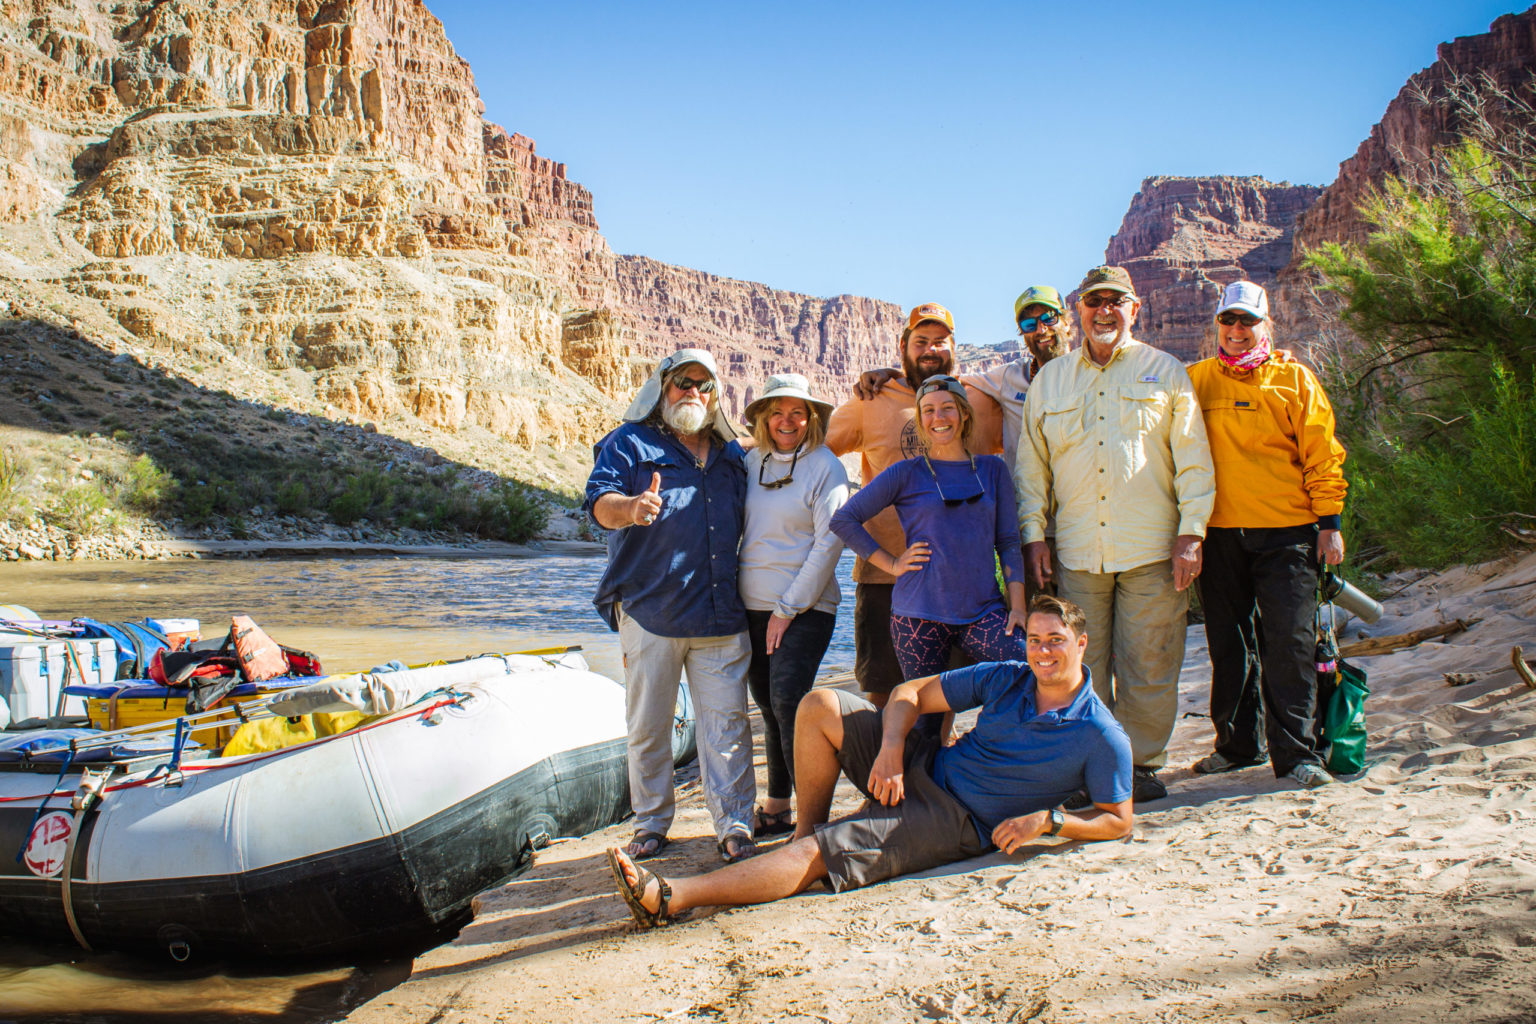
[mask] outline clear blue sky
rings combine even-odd
[[[961,341],[987,345],[1013,336],[1011,300],[1030,283],[1070,288],[1097,262],[1143,178],[1155,174],[1261,174],[1273,181],[1329,184],[1412,73],[1434,62],[1438,42],[1486,31],[1493,18],[1524,6],[1474,0],[1254,3],[1102,3],[1091,9],[1072,3],[851,3],[674,3],[427,0],[459,54],[471,62],[489,119],[530,137],[594,193],[597,218],[613,249],[816,295],[863,294],[909,306],[934,300],[952,307]]]

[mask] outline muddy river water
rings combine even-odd
[[[411,664],[438,658],[578,644],[594,671],[620,679],[617,635],[608,632],[589,602],[605,562],[597,548],[590,557],[563,555],[513,559],[386,559],[228,560],[114,563],[0,563],[0,604],[20,604],[47,618],[91,617],[108,621],[152,617],[197,618],[206,637],[224,633],[231,614],[248,614],[278,641],[317,654],[328,672],[362,670],[393,658]],[[180,969],[147,950],[145,959],[0,939],[0,1024],[144,1022],[315,1022],[331,1020],[409,976],[410,959],[354,964],[259,965],[218,963]],[[828,674],[852,669],[850,555],[838,567],[847,601],[821,672]]]

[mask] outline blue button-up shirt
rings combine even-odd
[[[724,636],[744,631],[748,624],[738,590],[738,554],[744,520],[746,480],[743,450],[735,441],[711,450],[706,467],[701,469],[691,453],[673,435],[643,423],[625,423],[594,445],[594,467],[587,483],[584,506],[588,513],[603,494],[637,495],[649,487],[653,472],[660,473],[662,509],[654,524],[612,530],[608,539],[609,562],[593,602],[611,629],[618,630],[613,608],[616,602],[648,632],[665,637]]]

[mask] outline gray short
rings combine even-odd
[[[828,870],[831,887],[839,892],[979,855],[991,848],[979,835],[975,821],[965,807],[932,779],[931,768],[938,749],[933,739],[910,733],[904,750],[904,800],[891,808],[880,805],[868,791],[868,778],[882,742],[881,711],[858,696],[838,690],[844,737],[837,759],[848,778],[869,800],[856,815],[817,827],[815,837]]]

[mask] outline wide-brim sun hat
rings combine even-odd
[[[684,348],[664,358],[639,391],[623,416],[624,422],[636,422],[646,419],[661,403],[664,381],[675,370],[693,363],[703,367],[717,384],[717,396],[712,413],[712,429],[724,440],[729,441],[740,436],[723,411],[723,399],[718,388],[720,376],[713,356],[706,349]]]
[[[1267,319],[1269,315],[1269,307],[1266,292],[1264,288],[1250,281],[1242,280],[1226,284],[1215,317],[1225,312],[1235,310],[1247,313],[1262,320]]]
[[[796,373],[773,374],[766,379],[762,394],[747,406],[743,412],[742,420],[750,428],[756,417],[769,403],[778,398],[800,399],[807,404],[808,409],[813,410],[825,429],[833,407],[832,403],[815,397],[811,393],[808,378]]]

